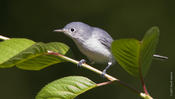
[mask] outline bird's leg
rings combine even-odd
[[[102,73],[102,77],[104,77],[104,75],[105,75],[107,70],[112,64],[112,62],[108,62],[108,64],[105,69],[104,69]]]
[[[81,67],[83,63],[86,63],[86,60],[85,59],[81,59],[77,65],[79,67]]]

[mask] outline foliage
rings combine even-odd
[[[146,75],[150,66],[150,64],[152,60],[153,55],[155,51],[156,46],[158,42],[159,34],[159,29],[156,27],[152,27],[151,29],[147,31],[142,41],[141,41],[134,39],[122,39],[116,40],[112,43],[112,47],[111,49],[114,56],[119,64],[130,74],[134,76],[138,77],[141,75],[139,74]]]
[[[68,57],[72,57],[72,53],[67,45],[64,44],[59,42],[43,43],[40,42],[38,43],[28,39],[18,38],[13,38],[11,39],[5,40],[1,42],[0,43],[0,50],[1,54],[0,59],[0,68],[9,68],[15,66],[21,69],[28,70],[40,70],[47,67],[57,63],[59,63],[67,61],[78,64],[78,61],[74,60]],[[159,34],[159,30],[157,27],[153,27],[147,31],[144,37],[141,41],[134,39],[122,39],[116,40],[112,43],[111,47],[111,51],[116,60],[127,72],[133,76],[138,77],[140,77],[145,93],[138,92],[136,91],[141,97],[146,99],[148,97],[152,99],[150,95],[147,92],[142,76],[146,75],[149,69],[156,46],[158,42]],[[72,99],[88,90],[89,90],[98,86],[109,84],[111,83],[108,83],[96,84],[87,78],[79,76],[68,76],[70,77],[65,77],[54,81],[50,83],[43,88],[42,87],[41,91],[37,94],[36,99]],[[109,80],[118,82],[122,85],[127,87],[129,89],[133,89],[127,85],[128,84],[123,83],[118,79],[106,74],[105,77],[109,77],[111,78]],[[83,64],[82,67],[83,67],[99,74],[102,74],[102,72],[86,64]],[[49,52],[54,52],[51,54],[47,53]]]
[[[0,68],[9,68],[15,66],[21,69],[30,70],[40,70],[47,67],[57,63],[63,62],[65,61],[55,56],[47,54],[49,52],[47,51],[52,51],[57,52],[63,55],[72,56],[71,52],[68,46],[64,44],[59,42],[43,43],[37,43],[33,41],[27,39],[23,39],[18,38],[14,39],[6,40],[2,42],[0,42],[0,50],[1,54],[0,59]]]
[[[87,78],[80,76],[67,76],[69,77],[65,77],[54,81],[50,83],[43,88],[41,90],[36,97],[36,99],[72,99],[79,95],[80,94],[85,92],[86,91],[96,87],[96,84]]]

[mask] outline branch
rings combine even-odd
[[[75,60],[60,54],[55,52],[49,51],[48,50],[48,54],[53,55],[59,56],[61,58],[72,63],[77,64],[80,62],[76,60]],[[83,63],[82,66],[83,67],[92,71],[96,73],[101,75],[102,73],[103,72],[85,63]],[[104,77],[106,77],[108,80],[113,81],[120,81],[120,80],[107,74],[105,74]]]
[[[0,39],[5,40],[9,40],[10,38],[0,35]]]
[[[110,84],[115,81],[119,83],[121,85],[129,89],[142,97],[142,98],[147,99],[154,99],[150,96],[148,95],[150,94],[145,93],[147,94],[140,92],[134,88],[130,86],[124,82],[108,74],[105,74],[104,77],[106,77],[109,81],[110,79],[110,81],[98,84],[98,86],[102,86],[105,85]],[[59,57],[63,59],[72,63],[77,64],[80,62],[76,60],[75,60],[60,54],[55,52],[49,51],[48,52],[49,55],[54,55]],[[102,71],[99,70],[85,63],[83,63],[82,66],[83,67],[96,73],[102,75]],[[10,38],[0,35],[0,39],[3,40],[9,40]]]
[[[114,81],[118,82],[119,84],[127,88],[136,93],[140,95],[142,93],[140,92],[134,88],[130,86],[124,82],[108,74],[105,74],[104,77],[105,77],[109,80],[111,81],[107,83],[104,84],[108,84]],[[77,64],[79,63],[79,61],[72,59],[68,57],[55,52],[49,51],[48,52],[49,55],[54,55],[59,57],[63,59],[72,63]],[[81,66],[98,74],[102,75],[102,71],[99,70],[85,63],[84,62]],[[103,83],[102,85],[104,85]]]
[[[109,75],[110,74],[105,74],[104,77],[106,77],[109,81],[110,79],[110,81],[98,84],[98,86],[102,86],[105,85],[110,84],[115,81],[119,83],[121,85],[129,89],[139,95],[141,95],[139,96],[145,99],[153,99],[149,94],[140,92],[134,88],[130,86],[124,82],[114,77]],[[54,55],[59,57],[63,59],[72,63],[77,64],[79,63],[79,61],[72,59],[68,57],[55,52],[49,51],[48,52],[49,55]],[[102,75],[102,71],[99,70],[85,63],[84,62],[81,66],[98,74]]]

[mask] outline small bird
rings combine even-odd
[[[56,32],[62,32],[66,35],[70,37],[75,43],[79,49],[90,61],[95,62],[101,64],[108,64],[104,70],[103,71],[102,75],[103,77],[109,67],[115,63],[115,60],[110,50],[111,46],[112,41],[113,43],[113,38],[104,30],[100,28],[91,26],[82,22],[70,22],[72,23],[68,23],[64,28],[60,29],[57,29],[53,31]],[[156,57],[164,59],[164,58],[166,59],[168,57],[157,55],[153,55]],[[83,58],[79,63],[80,64],[77,64],[81,66],[85,61]]]

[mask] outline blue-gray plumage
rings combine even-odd
[[[88,59],[97,63],[107,64],[108,62],[108,66],[104,69],[103,73],[104,75],[106,71],[112,64],[116,63],[115,62],[110,50],[111,44],[113,40],[111,36],[104,30],[99,28],[90,26],[82,22],[70,22],[72,23],[68,23],[64,28],[55,30],[53,31],[58,32],[62,32],[66,35],[73,39],[73,40],[79,49]],[[158,55],[157,56],[157,57],[162,58],[166,58],[166,57]],[[154,56],[156,56],[155,54]]]

